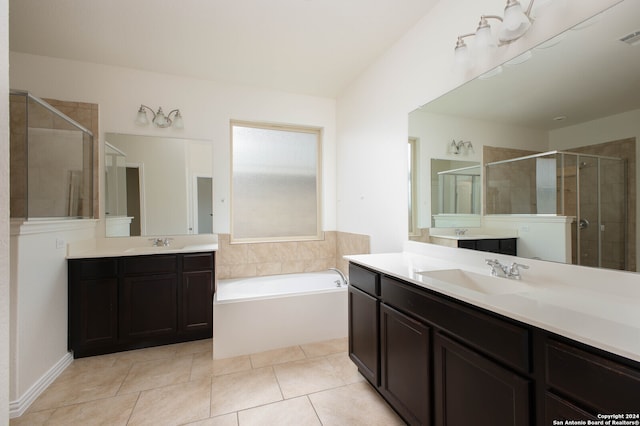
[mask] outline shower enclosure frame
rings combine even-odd
[[[16,198],[23,198],[22,204],[16,210],[12,209],[11,218],[21,218],[25,220],[35,220],[97,218],[97,213],[95,203],[96,192],[95,183],[95,137],[94,132],[62,112],[42,99],[25,90],[10,89],[10,100],[16,95],[24,98],[24,119],[12,120],[12,128],[18,121],[18,125],[22,126],[21,121],[24,121],[24,135],[19,135],[20,128],[16,132],[22,140],[13,142],[14,132],[11,130],[12,146],[21,145],[22,154],[24,158],[24,168],[18,172],[11,171],[11,184],[23,188],[23,193],[11,191],[11,202]],[[82,162],[80,192],[77,201],[83,203],[78,215],[69,214],[65,215],[55,214],[51,216],[30,213],[30,179],[29,174],[30,160],[30,133],[32,129],[55,130],[71,130],[64,127],[45,126],[41,127],[32,127],[30,123],[31,105],[36,105],[51,114],[54,119],[60,119],[74,130],[81,132]],[[14,102],[12,99],[11,103],[12,115],[14,112]],[[69,208],[74,200],[68,198]],[[14,156],[12,151],[12,163]],[[15,181],[17,179],[23,183]]]
[[[491,166],[525,160],[541,158],[556,155],[559,161],[556,165],[557,172],[556,177],[561,183],[562,187],[556,187],[558,195],[557,215],[570,216],[566,211],[566,192],[564,186],[567,181],[567,166],[565,159],[569,156],[575,157],[576,178],[576,196],[575,233],[576,237],[575,246],[576,251],[575,264],[582,265],[581,255],[582,251],[581,227],[583,223],[582,211],[583,207],[580,201],[582,185],[581,177],[580,156],[597,160],[596,188],[597,192],[597,231],[598,255],[597,266],[602,267],[603,260],[602,251],[604,225],[602,217],[602,181],[601,160],[621,161],[623,177],[622,176],[623,187],[621,192],[624,196],[622,209],[623,213],[622,221],[624,228],[622,232],[622,270],[628,270],[627,250],[628,242],[628,204],[627,190],[628,168],[627,161],[623,158],[577,152],[553,150],[545,152],[533,154],[510,159],[491,162],[485,164],[485,171]],[[484,180],[488,188],[488,172]],[[587,222],[585,226],[593,226]]]

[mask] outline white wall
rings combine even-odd
[[[58,247],[57,241],[69,243],[88,239],[94,236],[94,221],[60,221],[56,223],[38,222],[20,227],[11,227],[11,366],[10,370],[11,382],[10,393],[12,413],[23,411],[37,394],[42,385],[39,380],[67,358],[67,283],[66,246]]]
[[[8,92],[9,88],[8,77],[8,0],[0,0],[0,133],[0,183],[0,242],[0,426],[8,425],[9,397],[9,350],[10,346],[9,329],[10,308],[9,281],[9,138],[9,123]]]
[[[475,76],[545,40],[617,2],[616,0],[574,0],[556,1],[546,12],[545,19],[540,18],[526,36],[510,45],[501,48],[493,61],[483,69],[475,69],[467,76],[461,77],[452,72],[453,49],[458,35],[474,31],[481,14],[501,14],[505,4],[504,0],[468,0],[448,1],[442,0],[401,39],[347,89],[338,100],[337,109],[338,184],[337,221],[339,231],[371,234],[371,252],[400,251],[407,236],[406,148],[408,133],[407,113],[447,92],[469,78]]]

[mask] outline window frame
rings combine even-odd
[[[323,163],[322,159],[323,145],[323,127],[286,124],[238,120],[231,119],[230,124],[230,226],[230,244],[253,243],[278,242],[313,241],[323,240],[324,238],[322,210],[323,192],[322,180]],[[235,126],[266,130],[283,131],[301,133],[316,134],[316,227],[315,234],[311,235],[285,236],[263,237],[235,237],[234,230],[234,148],[233,132]]]

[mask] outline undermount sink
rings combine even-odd
[[[415,273],[421,275],[431,280],[464,288],[474,291],[490,295],[517,293],[531,291],[531,287],[519,281],[503,278],[494,277],[457,269],[451,269],[447,270],[425,271]]]

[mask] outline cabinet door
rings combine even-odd
[[[430,360],[430,329],[421,323],[408,317],[384,304],[380,304],[381,355],[381,386],[380,391],[387,400],[409,424],[415,424],[426,425],[430,424],[430,376],[429,372]]]
[[[198,272],[184,272],[182,278],[180,317],[180,330],[185,332],[206,330],[212,328],[212,319],[213,273],[210,271],[200,271]]]
[[[379,302],[376,298],[372,297],[352,286],[349,286],[349,356],[357,366],[362,375],[375,386],[379,386]]]
[[[594,413],[637,413],[640,408],[640,369],[630,367],[571,345],[550,339],[546,345],[546,354],[547,368],[546,377],[547,385],[559,394]]]
[[[577,407],[568,401],[548,392],[545,395],[545,424],[553,425],[555,421],[561,421],[563,425],[565,420],[571,420],[575,421],[580,420],[597,420],[596,416],[592,415]]]
[[[70,327],[72,331],[72,337],[71,348],[81,353],[84,349],[109,346],[117,342],[117,278],[107,278],[106,279],[82,280],[72,284],[72,291],[76,294],[73,298],[72,315],[70,322]]]
[[[175,334],[177,330],[177,274],[163,274],[161,275],[134,276],[124,277],[121,295],[120,328],[122,339],[134,339]]]
[[[521,377],[477,353],[440,334],[435,334],[434,339],[435,411],[436,425],[445,426],[489,425],[496,426],[521,426],[533,424],[529,414],[530,400],[530,384],[528,380]]]

